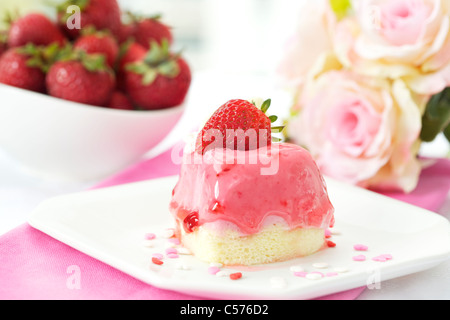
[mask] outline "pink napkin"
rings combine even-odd
[[[147,299],[164,300],[195,300],[200,298],[179,293],[160,289],[144,283],[70,247],[25,224],[0,237],[0,299],[29,299],[52,300],[75,299],[94,300],[98,299],[107,300]],[[396,194],[387,194],[393,197],[432,210],[438,210],[443,203],[450,188],[450,160],[440,159],[432,166],[423,171],[418,188],[410,195]],[[99,188],[161,177],[178,173],[179,167],[171,161],[171,150],[154,158],[138,164],[97,186]],[[348,291],[324,297],[320,299],[339,300],[348,300],[357,298],[364,288],[357,288]],[[71,281],[77,271],[79,287],[73,285]]]

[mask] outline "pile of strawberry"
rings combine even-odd
[[[58,98],[95,106],[129,110],[153,110],[173,107],[183,103],[191,82],[191,72],[189,66],[180,54],[172,52],[173,35],[170,28],[162,22],[159,16],[151,17],[138,17],[128,12],[122,12],[116,0],[68,0],[56,7],[58,19],[55,23],[41,13],[30,13],[11,20],[7,30],[0,31],[0,83],[53,96]],[[67,22],[71,15],[67,13],[67,8],[72,5],[80,7],[81,29],[70,29]]]

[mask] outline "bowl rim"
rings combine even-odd
[[[136,115],[140,117],[151,116],[176,114],[182,111],[186,108],[186,101],[188,97],[189,91],[182,104],[173,107],[160,109],[150,110],[129,110],[115,109],[76,102],[59,98],[43,93],[36,92],[24,89],[1,83],[0,84],[0,90],[9,90],[18,94],[24,94],[25,91],[29,96],[40,97],[43,99],[47,99],[51,101],[65,103],[69,107],[73,109],[78,108],[76,109],[85,110],[91,112],[110,114],[119,114],[131,116],[135,116]]]

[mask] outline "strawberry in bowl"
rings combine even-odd
[[[106,106],[110,99],[115,87],[115,76],[111,68],[110,68],[102,55],[94,54],[88,54],[83,51],[75,51],[75,54],[70,57],[57,62],[52,65],[47,74],[46,80],[46,84],[49,95],[62,99],[95,106]]]
[[[146,110],[150,110],[173,107],[183,102],[185,98],[191,83],[191,72],[189,66],[183,58],[178,54],[170,53],[168,40],[164,40],[160,46],[155,40],[150,49],[145,56],[136,61],[126,65],[125,82],[126,91],[134,103],[140,108]]]
[[[0,31],[0,93],[2,100],[0,107],[0,148],[29,171],[48,178],[62,180],[90,181],[106,177],[137,161],[161,142],[174,128],[184,113],[186,96],[190,86],[191,75],[188,64],[177,55],[172,54],[170,45],[163,51],[169,55],[159,62],[151,61],[151,68],[156,67],[155,84],[178,83],[178,87],[167,84],[164,91],[171,99],[163,100],[149,90],[147,75],[141,89],[125,86],[129,65],[142,61],[149,62],[150,50],[135,41],[134,35],[121,33],[122,23],[120,17],[123,13],[115,0],[68,0],[56,7],[58,19],[54,21],[38,12],[33,12],[13,20],[7,30]],[[68,18],[67,10],[70,5],[78,5],[81,12],[81,31],[68,29]],[[142,32],[142,41],[149,43],[155,38]],[[33,28],[29,21],[39,22],[39,28]],[[142,81],[142,75],[137,72],[135,77]],[[158,78],[166,76],[168,81]],[[181,72],[177,79],[178,71],[189,70]],[[182,85],[179,79],[185,79]]]
[[[10,21],[10,26],[8,32],[8,47],[20,47],[31,43],[38,46],[44,46],[56,43],[63,45],[66,43],[66,38],[58,27],[46,16],[40,13],[31,13]]]
[[[79,37],[74,43],[74,48],[82,50],[90,54],[100,54],[104,55],[107,64],[110,68],[114,68],[116,64],[117,60],[119,56],[119,47],[118,43],[116,39],[110,32],[104,31],[98,31],[94,28],[90,28]]]
[[[121,10],[117,1],[118,0],[68,0],[57,6],[58,22],[59,26],[67,36],[69,38],[73,40],[80,36],[80,31],[88,27],[92,26],[99,30],[105,29],[110,31],[113,35],[118,36],[121,25]],[[69,28],[67,22],[71,15],[67,10],[72,4],[80,8],[80,19],[81,17],[80,25],[81,29],[73,28],[74,29]]]
[[[129,22],[122,25],[118,41],[123,42],[130,38],[132,38],[138,43],[147,49],[150,49],[151,43],[155,40],[160,46],[165,39],[171,44],[173,43],[173,36],[171,28],[162,21],[161,15],[157,15],[148,17],[139,16],[130,12],[126,12],[126,17]]]
[[[116,89],[129,100],[132,106],[118,109],[128,111],[150,111],[175,107],[183,103],[191,84],[191,72],[188,63],[178,54],[174,54],[171,47],[174,38],[170,28],[162,22],[160,16],[147,17],[137,16],[128,12],[122,12],[116,0],[68,0],[55,7],[58,18],[55,22],[40,12],[34,12],[15,18],[10,18],[8,29],[0,31],[0,57],[11,48],[17,48],[23,57],[22,64],[26,64],[17,75],[13,75],[12,63],[4,63],[2,68],[4,75],[0,80],[1,83],[50,95],[61,99],[99,107],[109,108],[113,93]],[[27,77],[33,70],[36,75],[38,68],[46,79],[43,87],[41,80],[39,85],[13,80]],[[71,16],[70,6],[77,6],[80,11],[80,30],[69,28]],[[31,53],[26,48],[34,45],[39,54]],[[132,21],[128,23],[122,23],[122,14]],[[35,75],[27,80],[36,82]],[[8,53],[7,58],[11,59],[12,54]]]
[[[32,91],[44,93],[46,89],[45,84],[45,73],[47,66],[46,62],[40,58],[42,50],[31,44],[25,47],[13,48],[8,49],[0,58],[0,83]]]

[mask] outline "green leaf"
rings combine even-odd
[[[348,11],[351,10],[352,7],[351,0],[328,0],[330,1],[330,5],[336,16],[339,20],[343,18],[347,15]]]
[[[167,39],[163,39],[160,44],[154,40],[151,41],[150,45],[150,49],[144,59],[145,63],[152,65],[157,65],[169,59],[170,58],[170,54],[169,50],[170,46],[168,41]]]
[[[30,67],[40,68],[42,64],[42,60],[37,56],[33,56],[27,60],[26,65]]]
[[[78,59],[78,58],[80,54],[78,51],[73,49],[73,46],[70,42],[63,47],[58,50],[55,55],[53,60],[56,62],[57,61],[63,61],[74,60]]]
[[[167,38],[163,38],[161,41],[161,49],[162,51],[164,56],[168,57],[170,52],[170,44],[168,39]]]
[[[180,72],[180,68],[177,62],[172,60],[171,60],[164,62],[157,67],[157,69],[158,73],[164,76],[171,78],[175,78]]]
[[[26,65],[30,67],[41,69],[45,74],[51,66],[52,62],[50,59],[53,57],[47,55],[46,51],[48,50],[50,55],[52,49],[53,50],[51,46],[46,47],[42,46],[36,46],[30,43],[22,47],[16,48],[17,52],[26,56],[27,60]]]
[[[24,46],[18,48],[17,51],[19,53],[31,56],[39,54],[39,51],[38,46],[35,45],[31,43],[29,43]]]
[[[142,62],[133,62],[135,63],[130,63],[126,65],[125,69],[134,73],[138,74],[142,76],[142,81],[141,83],[145,86],[147,86],[153,83],[158,75],[158,70]]]
[[[271,122],[272,123],[273,123],[278,120],[278,117],[275,115],[271,115],[273,116],[269,116],[269,118]]]
[[[279,142],[283,140],[282,138],[274,137],[272,137],[272,141],[275,142]]]
[[[60,54],[62,54],[62,52],[64,52],[57,43],[54,43],[47,46],[42,49],[42,55],[45,60],[50,63],[54,63],[58,59]]]
[[[274,126],[276,127],[271,127],[271,131],[274,133],[279,133],[283,131],[285,127],[286,126]]]
[[[101,54],[87,54],[83,53],[80,58],[83,65],[88,71],[92,72],[101,71],[105,71],[107,68],[105,55]]]
[[[143,76],[142,80],[142,84],[147,86],[148,85],[152,84],[155,80],[158,74],[158,72],[154,69],[149,68],[149,69]]]
[[[434,140],[438,134],[439,134],[450,125],[450,86],[441,92],[433,96],[428,103],[424,114],[422,120],[422,130],[420,136],[421,140],[426,142],[430,142]]]
[[[144,59],[145,63],[152,64],[156,64],[163,60],[162,52],[161,48],[157,42],[156,41],[152,41],[150,47],[151,48],[148,52]]]
[[[158,13],[150,15],[145,15],[136,13],[129,10],[124,10],[122,19],[125,24],[136,23],[146,19],[157,20],[161,20],[163,15],[160,13]]]
[[[72,5],[76,5],[76,6],[80,7],[80,11],[82,11],[86,8],[89,3],[89,0],[67,0],[58,4],[52,2],[54,1],[45,0],[44,3],[47,2],[47,5],[53,7],[57,7],[55,8],[59,11],[57,12],[62,12],[66,13],[68,7]]]
[[[444,133],[443,131],[445,137],[446,137],[449,142],[450,142],[450,125],[448,125],[444,131]]]
[[[12,11],[6,11],[3,15],[1,21],[2,22],[9,28],[14,22],[16,20],[21,16],[20,12],[17,7]]]
[[[134,63],[130,63],[126,64],[125,69],[128,71],[130,71],[137,74],[143,74],[148,70],[148,66],[146,64],[138,62],[132,62]]]
[[[8,37],[8,32],[5,30],[0,30],[0,45],[5,44],[7,43]]]
[[[262,112],[265,113],[267,112],[270,107],[271,103],[271,99],[268,99],[264,101],[261,107]]]

